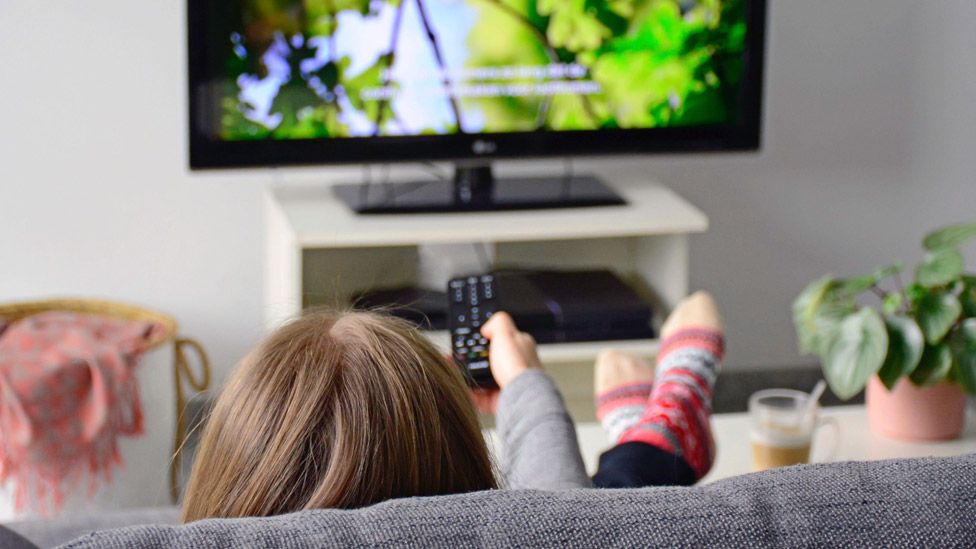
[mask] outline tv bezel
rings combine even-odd
[[[747,0],[747,26],[737,124],[639,129],[560,131],[543,130],[527,132],[402,136],[233,141],[215,139],[200,126],[205,118],[208,71],[206,55],[206,9],[214,0],[187,0],[187,22],[189,114],[189,163],[192,170],[234,168],[446,161],[461,162],[479,161],[486,162],[497,159],[537,159],[574,156],[630,155],[644,153],[669,153],[751,151],[759,149],[762,120],[762,106],[767,0]]]

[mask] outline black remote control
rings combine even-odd
[[[494,276],[489,274],[451,279],[448,285],[449,321],[452,355],[470,383],[475,386],[493,388],[497,386],[491,374],[489,363],[489,341],[480,334],[480,328],[496,310],[497,292]]]

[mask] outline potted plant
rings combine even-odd
[[[829,275],[810,283],[793,303],[794,322],[801,353],[820,356],[826,381],[837,396],[846,400],[865,389],[870,425],[875,432],[899,438],[920,440],[957,438],[961,431],[965,414],[966,394],[976,394],[976,274],[966,274],[960,246],[976,236],[976,223],[949,226],[927,235],[923,242],[926,254],[914,271],[914,281],[906,286],[902,282],[900,262],[867,275],[839,279]]]

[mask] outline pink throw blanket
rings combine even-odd
[[[117,445],[117,436],[142,434],[143,420],[134,369],[139,355],[164,327],[152,322],[123,320],[68,312],[50,312],[29,317],[11,324],[0,335],[0,481],[15,480],[14,500],[17,511],[28,509],[43,514],[58,511],[66,494],[75,488],[87,471],[89,496],[95,492],[99,475],[111,483],[111,467],[122,464]]]

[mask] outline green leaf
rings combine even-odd
[[[844,401],[854,396],[863,389],[869,378],[879,370],[884,362],[888,345],[888,337],[885,325],[878,313],[869,307],[847,316],[842,323],[839,332],[830,345],[823,366],[825,377],[833,392]]]
[[[325,37],[332,36],[337,27],[337,20],[334,14],[329,11],[328,6],[325,5],[328,0],[306,0],[306,34],[310,36],[320,36]],[[318,5],[313,6],[313,3]]]
[[[838,292],[856,295],[868,290],[880,283],[884,279],[903,270],[903,266],[900,262],[893,265],[877,269],[873,274],[857,276],[838,280],[837,287]]]
[[[844,299],[826,301],[817,312],[814,318],[815,334],[814,344],[816,353],[823,358],[827,355],[829,348],[840,332],[842,324],[846,317],[854,313],[857,307],[853,300]]]
[[[905,316],[886,316],[884,320],[888,336],[888,350],[883,364],[878,373],[879,377],[888,389],[892,390],[899,379],[913,373],[920,360],[924,349],[925,343],[921,330],[913,319]]]
[[[355,11],[365,16],[369,11],[370,0],[328,0],[327,5],[336,12],[351,10]],[[388,2],[393,6],[398,5],[398,2]]]
[[[953,363],[953,359],[952,354],[948,346],[943,344],[939,344],[934,346],[927,345],[924,350],[920,361],[916,369],[910,376],[911,381],[916,385],[920,387],[928,386],[936,384],[945,379],[951,368]]]
[[[801,353],[806,354],[814,353],[824,355],[829,344],[840,329],[841,322],[856,309],[853,300],[839,296],[837,290],[838,282],[829,275],[810,283],[793,302],[793,318],[798,340],[798,346]]]
[[[923,239],[923,246],[928,250],[934,250],[947,247],[957,247],[972,238],[976,237],[976,223],[964,223],[950,226],[940,229],[929,234]]]
[[[868,275],[854,276],[847,278],[843,278],[837,281],[837,291],[846,294],[851,294],[852,297],[868,290],[877,285],[883,280],[896,273],[900,273],[904,267],[900,262],[886,267],[882,267]]]
[[[550,17],[550,23],[547,33],[548,38],[553,46],[566,48],[571,51],[592,50],[600,46],[603,40],[611,36],[611,31],[602,22],[595,18],[586,0],[538,0],[537,7],[539,14]]]
[[[947,383],[954,384],[960,384],[957,373],[958,369],[956,366],[955,357],[953,357],[953,367],[951,367],[946,375],[945,380]],[[951,352],[951,346],[950,349]]]
[[[838,290],[842,292],[856,295],[873,287],[877,282],[877,278],[873,275],[863,275],[861,276],[852,277],[840,280],[838,284]]]
[[[822,304],[829,289],[834,285],[835,281],[829,274],[810,283],[798,296],[794,301],[792,308],[794,325],[797,333],[799,350],[801,354],[808,354],[816,352],[816,326],[814,321],[817,311]]]
[[[886,295],[883,301],[883,309],[886,314],[891,315],[895,314],[901,307],[903,303],[903,295],[897,291]]]
[[[926,288],[916,283],[912,283],[906,287],[905,293],[910,303],[917,303],[929,294],[929,290]]]
[[[976,318],[968,318],[962,322],[959,328],[949,337],[949,343],[956,366],[955,370],[957,380],[967,393],[972,395],[976,394]]]
[[[962,307],[957,297],[948,293],[937,292],[925,294],[916,304],[916,318],[926,340],[930,345],[934,345],[941,341],[959,317],[962,311]]]
[[[466,56],[465,66],[470,68],[532,66],[545,66],[551,63],[547,50],[547,19],[542,18],[535,10],[535,3],[523,2],[514,3],[508,1],[499,3],[489,2],[472,2],[468,5],[477,13],[477,22],[468,33],[465,43],[469,49]],[[540,129],[537,117],[543,103],[540,97],[466,97],[461,102],[466,108],[475,109],[483,113],[484,125],[481,131],[492,132],[530,131]],[[595,129],[596,121],[586,115],[584,125],[568,129]],[[522,16],[534,23],[530,25],[520,23]],[[503,9],[506,5],[516,7],[516,13]]]
[[[318,76],[321,82],[330,90],[334,90],[338,84],[340,79],[340,65],[333,61],[329,61],[315,72],[316,76]]]
[[[963,315],[968,318],[972,317],[976,317],[976,277],[968,275],[962,277],[963,287],[959,297],[960,302],[963,308]]]
[[[926,254],[923,260],[916,269],[916,278],[919,284],[926,287],[943,286],[956,280],[962,275],[964,267],[962,254],[955,248],[940,248]]]
[[[383,123],[396,117],[392,108],[393,102],[388,100],[368,99],[364,97],[364,91],[372,89],[380,89],[384,84],[383,73],[390,66],[391,57],[388,53],[379,56],[373,64],[355,76],[347,76],[344,85],[345,91],[353,107],[363,112],[373,123],[378,125],[377,131],[382,133]],[[394,83],[385,83],[395,87]],[[380,112],[381,105],[384,110]]]

